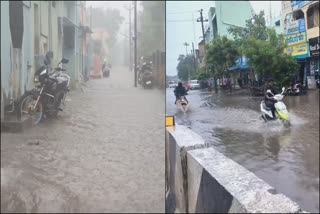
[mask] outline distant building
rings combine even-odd
[[[278,16],[272,19],[270,25],[267,27],[275,29],[276,33],[279,34],[283,34],[283,22],[281,14],[280,16]]]
[[[290,53],[297,61],[300,65],[300,70],[296,76],[296,80],[300,81],[306,84],[310,88],[315,88],[315,81],[319,74],[319,1],[282,1],[282,10],[283,28],[283,32],[285,36],[285,42],[288,44],[287,53]]]
[[[234,38],[228,32],[228,27],[234,26],[245,27],[246,22],[251,16],[252,7],[249,1],[215,1],[215,7],[210,7],[208,14],[208,20],[209,24],[208,31],[208,38],[205,43],[210,42],[218,35],[223,36],[227,36],[230,40]]]
[[[69,63],[64,66],[67,74],[71,76],[71,88],[77,87],[80,79],[80,75],[85,69],[85,61],[87,49],[86,40],[89,30],[85,22],[86,11],[84,9],[85,5],[85,1],[1,1],[1,101],[1,121],[4,117],[4,108],[12,102],[10,101],[16,101],[26,90],[30,90],[34,85],[33,77],[36,70],[42,65],[45,54],[49,51],[53,51],[53,58],[52,65],[55,66],[63,57],[69,59]]]
[[[217,35],[225,36],[229,39],[233,39],[233,36],[228,32],[228,28],[234,26],[245,27],[246,23],[246,20],[250,19],[253,11],[251,5],[249,1],[215,1],[215,7],[210,7],[208,14],[208,27],[205,34],[206,44],[210,43],[215,39]],[[244,57],[240,57],[237,61],[237,65],[229,69],[231,70],[235,70],[240,72],[233,72],[233,77],[231,80],[234,85],[238,83],[237,79],[241,79],[244,84],[248,84],[251,69],[246,65],[247,59]],[[199,47],[200,50],[200,44]]]

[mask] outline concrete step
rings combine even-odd
[[[22,121],[17,120],[16,116],[12,115],[7,115],[1,122],[1,131],[4,132],[12,132],[10,133],[22,132],[29,127],[33,126],[32,125],[32,118],[30,117],[25,117],[20,120]]]

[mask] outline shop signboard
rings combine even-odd
[[[312,3],[314,1],[291,1],[291,6],[293,10],[296,10],[301,8],[308,4]]]
[[[309,46],[310,52],[310,56],[319,56],[320,43],[319,45],[319,43],[320,37],[315,38],[309,39]]]
[[[308,47],[307,43],[300,43],[302,44],[297,44],[287,47],[286,50],[287,53],[292,55],[293,56],[307,55],[308,53]]]
[[[288,20],[287,21],[284,27],[284,32],[286,36],[295,34],[304,32],[306,31],[305,26],[305,19],[303,18],[298,20],[292,21],[290,19]]]
[[[284,37],[284,42],[289,46],[290,46],[302,43],[306,43],[307,41],[306,36],[306,32],[301,32],[303,33],[292,34],[294,35],[289,35]]]

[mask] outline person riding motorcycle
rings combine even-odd
[[[174,93],[176,97],[175,103],[176,105],[176,103],[179,98],[180,97],[186,95],[187,92],[185,88],[182,84],[182,82],[178,82],[178,86],[175,88]]]
[[[274,81],[273,79],[269,79],[267,84],[265,88],[264,89],[265,101],[265,105],[270,108],[271,108],[272,114],[274,119],[275,115],[275,108],[274,104],[278,101],[275,99],[274,100],[274,95],[278,94],[278,93],[273,87]]]

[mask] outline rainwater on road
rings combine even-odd
[[[308,94],[302,96],[288,97],[284,97],[284,102],[289,110],[291,126],[286,128],[280,121],[275,121],[266,123],[258,118],[261,116],[259,105],[263,97],[252,97],[236,92],[211,92],[198,90],[190,91],[187,97],[191,105],[189,111],[185,113],[181,112],[174,104],[175,96],[174,98],[173,89],[168,88],[166,95],[166,113],[169,115],[176,115],[176,123],[187,126],[204,138],[207,143],[211,143],[216,149],[246,168],[271,185],[275,187],[277,191],[286,195],[299,204],[304,211],[313,212],[319,212],[319,90],[309,90]]]
[[[165,92],[158,89],[145,90],[141,87],[134,88],[133,75],[126,67],[113,66],[110,77],[89,81],[83,91],[73,91],[69,94],[65,110],[60,114],[58,119],[44,121],[35,127],[26,130],[22,133],[1,133],[1,212],[137,212],[164,212],[165,166],[164,147],[165,133],[164,121],[165,115]]]

